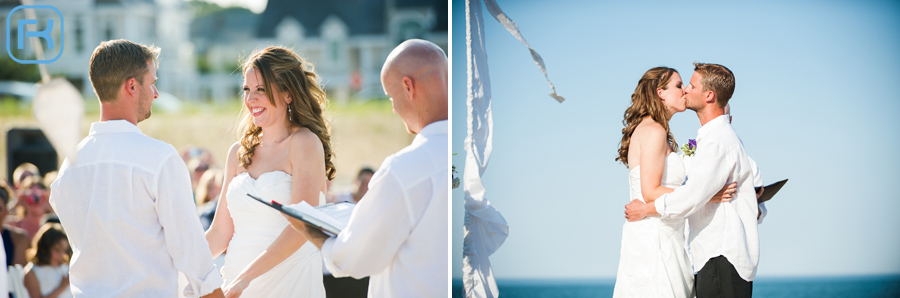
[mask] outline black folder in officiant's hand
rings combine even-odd
[[[315,227],[332,236],[339,234],[342,229],[346,226],[346,222],[343,222],[344,226],[340,226],[337,224],[329,224],[325,219],[309,214],[304,213],[294,208],[286,207],[279,203],[274,201],[270,202],[267,202],[260,198],[249,194],[246,194],[250,197],[287,215],[302,221]],[[334,219],[336,218],[330,217],[335,214],[322,214],[332,220],[344,221],[344,218]],[[347,216],[346,220],[349,220],[349,216]],[[328,206],[319,206],[323,208]],[[351,207],[349,211],[353,211]]]
[[[764,186],[763,193],[758,199],[758,203],[762,203],[767,201],[771,199],[786,183],[789,179],[786,179]],[[759,187],[755,187],[756,191],[759,192]]]

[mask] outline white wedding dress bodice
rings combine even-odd
[[[685,182],[686,174],[684,165],[677,153],[673,152],[665,158],[665,166],[661,180],[661,186],[672,188],[680,187]],[[640,165],[639,165],[629,171],[629,179],[630,195],[632,199],[637,198],[643,200],[640,177]]]
[[[246,195],[253,195],[268,201],[273,200],[284,205],[291,205],[290,198],[292,182],[292,176],[282,171],[265,172],[255,180],[246,172],[237,175],[229,184],[226,197],[229,211],[233,221],[234,229],[233,236],[228,246],[222,271],[224,282],[223,288],[228,286],[249,264],[267,249],[289,224],[279,211],[258,202]],[[306,242],[302,247],[270,270],[253,280],[243,292],[242,297],[326,297],[322,279],[322,258],[317,248],[311,242]],[[324,203],[324,194],[320,194],[320,204]]]
[[[623,227],[621,253],[614,293],[614,297],[692,297],[693,281],[693,273],[690,260],[685,252],[684,219],[677,219],[662,221],[657,215],[635,222],[626,222]],[[673,152],[666,157],[661,186],[676,188],[684,183],[686,174],[684,166],[679,156]],[[630,199],[643,199],[641,190],[640,165],[629,171]]]

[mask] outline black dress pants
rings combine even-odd
[[[367,297],[367,293],[369,280],[369,277],[365,277],[361,279],[355,279],[351,277],[336,278],[329,274],[323,275],[323,282],[327,298],[363,298]]]
[[[734,267],[724,256],[719,256],[710,259],[699,272],[695,275],[694,284],[695,293],[697,298],[733,297],[737,298],[752,297],[752,281],[748,282],[739,276]]]

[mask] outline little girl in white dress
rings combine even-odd
[[[35,236],[32,248],[28,251],[29,261],[25,268],[24,285],[31,297],[60,298],[73,297],[69,287],[68,265],[70,249],[67,237],[61,225],[57,223],[46,223],[39,230]]]

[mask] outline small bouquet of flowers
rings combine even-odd
[[[684,156],[689,157],[693,155],[694,154],[697,147],[697,144],[695,139],[689,139],[688,143],[684,144],[680,149],[684,152]]]

